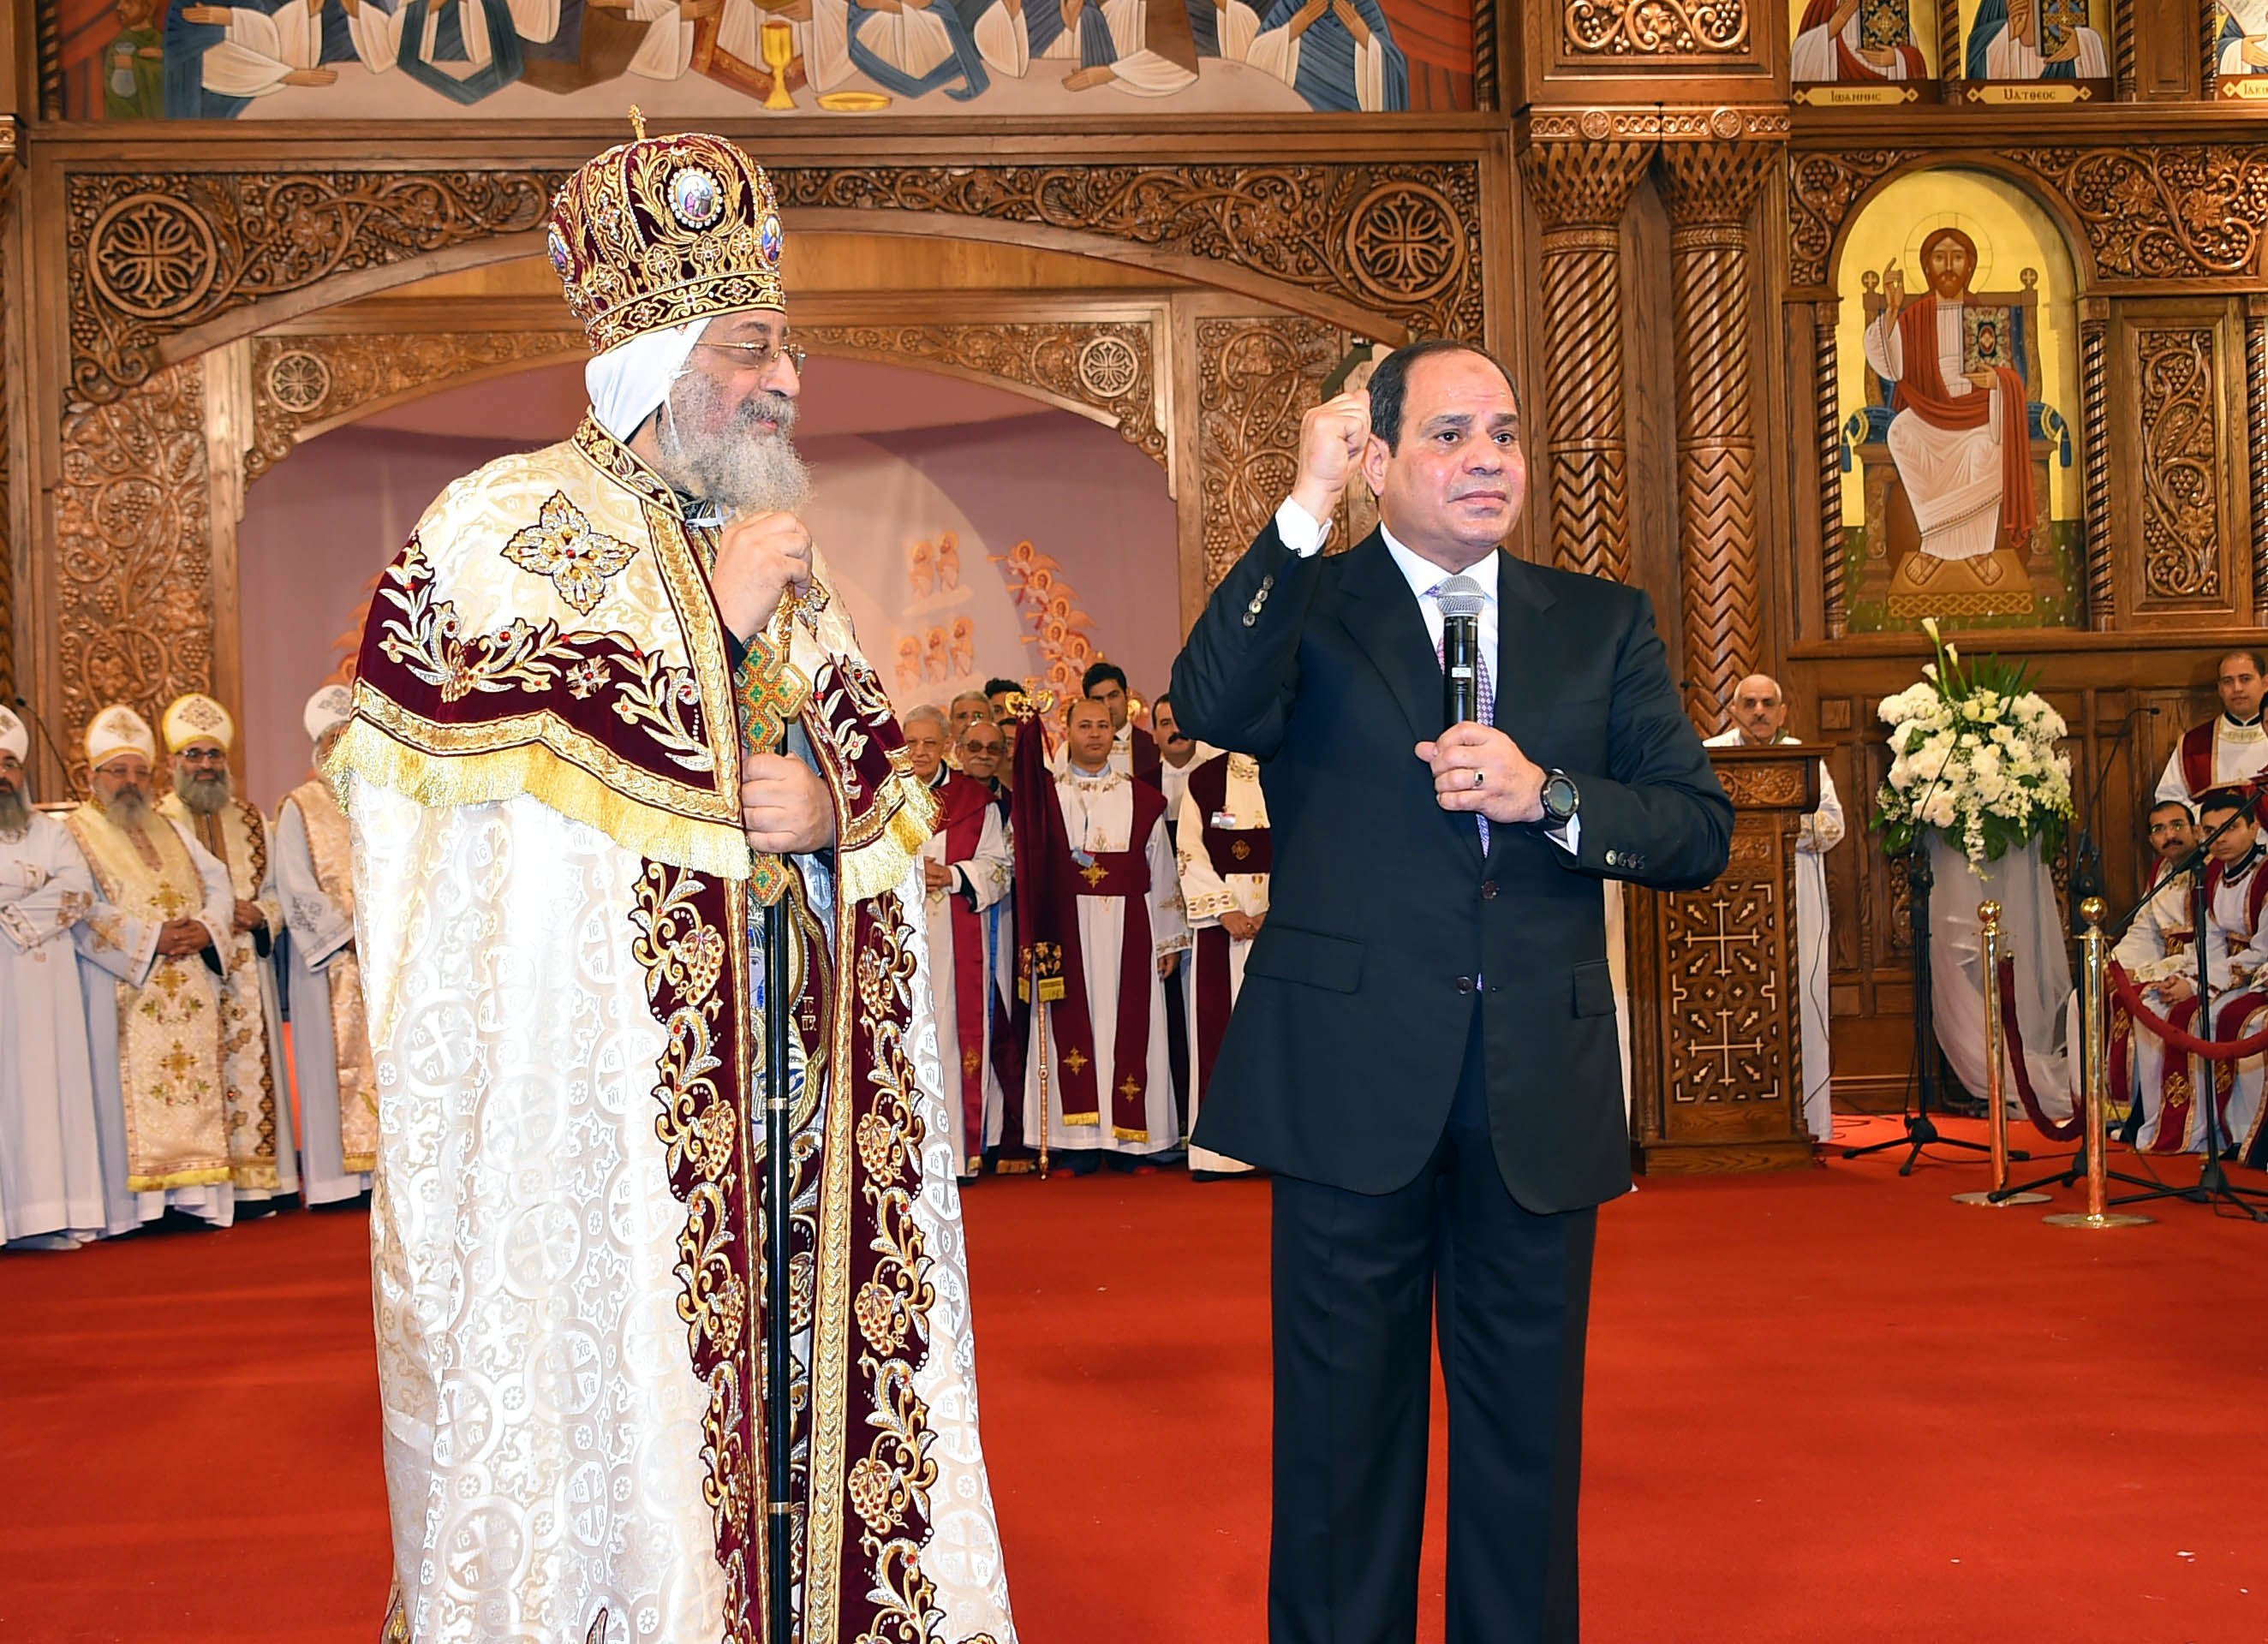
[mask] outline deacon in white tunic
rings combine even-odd
[[[2154,893],[2143,902],[2113,950],[2113,958],[2139,986],[2154,1008],[2162,1013],[2174,1002],[2166,996],[2169,984],[2194,979],[2192,880],[2186,875],[2176,884],[2165,883],[2167,870],[2193,849],[2198,834],[2185,801],[2154,802],[2146,820],[2152,846],[2157,853],[2149,881]],[[2111,1058],[2114,1069],[2123,1066],[2124,1076],[2113,1083],[2109,1097],[2137,1146],[2154,1146],[2164,1053],[2161,1040],[2138,1024],[2132,1024],[2124,1055],[2120,1055],[2114,1038]],[[2074,993],[2069,1021],[2077,1025],[2077,996]]]
[[[97,907],[92,878],[62,824],[31,807],[23,762],[29,747],[24,722],[0,707],[0,1242],[21,1248],[71,1248],[107,1229],[92,1078],[83,994],[72,933]]]
[[[256,806],[237,797],[230,762],[235,732],[233,720],[218,701],[200,693],[178,698],[163,715],[160,726],[171,759],[173,789],[156,809],[179,825],[227,870],[232,901],[232,930],[222,948],[221,1036],[228,1089],[233,1185],[239,1203],[298,1193],[298,1153],[273,949],[284,928],[265,817]]]
[[[1165,829],[1163,795],[1109,767],[1112,723],[1106,704],[1088,697],[1071,704],[1064,771],[1053,784],[1077,877],[1094,891],[1077,896],[1076,930],[1090,1027],[1085,1032],[1070,1024],[1068,1001],[1049,1006],[1045,1065],[1045,1120],[1049,1148],[1056,1154],[1152,1155],[1177,1148],[1180,1137],[1174,1118],[1163,987],[1189,943],[1177,870]],[[1147,1042],[1139,1046],[1118,1043],[1122,989],[1147,989]],[[1042,1114],[1042,1075],[1036,1024],[1026,1090],[1027,1134],[1037,1134]],[[1130,906],[1138,898],[1151,931],[1138,971],[1126,965],[1124,952]]]
[[[2252,782],[2268,767],[2268,730],[2263,730],[2263,695],[2268,695],[2268,664],[2261,652],[2249,648],[2228,652],[2218,660],[2215,680],[2223,711],[2187,729],[2169,755],[2154,794],[2159,800],[2182,800],[2193,806],[2213,789]]]
[[[1192,1039],[1187,1128],[1194,1131],[1229,1012],[1241,988],[1248,950],[1267,918],[1270,861],[1268,813],[1256,760],[1244,754],[1219,754],[1195,767],[1182,785],[1177,852],[1182,895],[1192,936],[1192,958],[1182,965]],[[1191,1144],[1189,1166],[1197,1178],[1248,1173],[1251,1165]]]
[[[945,1070],[946,1104],[954,1126],[956,1160],[964,1180],[976,1175],[987,1143],[998,1144],[998,1132],[986,1135],[987,1114],[998,1114],[1003,1105],[998,1073],[992,1065],[994,998],[999,958],[988,912],[1012,886],[1013,864],[1006,822],[989,785],[950,770],[942,761],[949,724],[939,709],[926,706],[911,710],[901,723],[913,775],[929,786],[939,802],[940,822],[920,851],[940,1067]]]
[[[229,1105],[221,1027],[221,953],[233,931],[233,896],[226,868],[151,804],[155,736],[132,708],[113,704],[91,720],[84,740],[93,793],[63,820],[104,904],[74,929],[85,996],[90,1061],[94,1080],[107,1231],[116,1235],[158,1218],[170,1207],[223,1227],[234,1215]]]
[[[287,976],[300,1119],[303,1196],[310,1207],[353,1200],[370,1191],[378,1137],[377,1094],[355,937],[350,826],[328,783],[317,775],[293,790],[282,803],[274,833],[277,891],[291,935]],[[303,715],[319,768],[350,716],[351,696],[346,686],[333,684],[314,694]]]
[[[1804,818],[1798,837],[1795,879],[1803,1102],[1807,1127],[1815,1141],[1827,1141],[1832,1135],[1829,931],[1830,924],[1823,855],[1845,838],[1845,822],[1832,777],[1822,761],[1820,806]],[[1796,741],[1784,731],[1788,711],[1784,690],[1770,676],[1752,675],[1740,681],[1728,711],[1734,727],[1705,742],[1709,746],[1764,745]]]

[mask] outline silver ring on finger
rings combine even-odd
[[[1483,788],[1485,782],[1485,773],[1482,770],[1475,770],[1473,786],[1476,789]]]

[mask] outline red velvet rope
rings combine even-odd
[[[2268,1050],[2268,1028],[2250,1037],[2228,1041],[2202,1040],[2170,1024],[2150,1009],[2124,970],[2114,961],[2109,968],[2113,991],[2138,1023],[2145,1025],[2173,1048],[2214,1061],[2236,1061]]]
[[[2061,1125],[2049,1119],[2042,1109],[2031,1083],[2018,1016],[2013,956],[2003,956],[1997,964],[1996,978],[2000,1001],[2002,1024],[2009,1053],[2008,1059],[2020,1100],[2029,1121],[2051,1141],[2060,1143],[2078,1141],[2083,1127],[2083,1101],[2073,1096],[2072,1118]]]

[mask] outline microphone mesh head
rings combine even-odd
[[[1431,592],[1445,618],[1478,618],[1486,603],[1485,595],[1477,584],[1468,576],[1458,575],[1437,585]]]

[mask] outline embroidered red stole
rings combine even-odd
[[[1234,874],[1266,874],[1272,870],[1272,836],[1267,828],[1227,829],[1215,820],[1226,810],[1229,758],[1224,755],[1200,765],[1190,775],[1188,789],[1204,820],[1200,840],[1213,870],[1224,879]],[[1216,923],[1195,931],[1196,1053],[1200,1092],[1208,1090],[1233,1003],[1231,958],[1232,937]]]
[[[983,1143],[983,1062],[986,1027],[998,1004],[985,948],[984,919],[958,891],[949,893],[955,1021],[960,1049],[960,1086],[966,1139],[972,1154],[981,1152]],[[943,808],[946,865],[970,862],[980,844],[987,811],[995,800],[988,786],[955,773],[934,790]]]
[[[1080,898],[1107,898],[1126,902],[1114,1043],[1116,1082],[1110,1095],[1113,1131],[1119,1141],[1147,1141],[1146,1088],[1154,948],[1149,900],[1152,891],[1146,844],[1164,813],[1164,795],[1155,787],[1132,782],[1132,826],[1127,851],[1095,853],[1090,864],[1080,866],[1065,842],[1050,866],[1054,905],[1060,912],[1063,994],[1051,1013],[1064,1121],[1067,1126],[1100,1125],[1101,1106],[1094,1061],[1095,1039],[1077,908]]]

